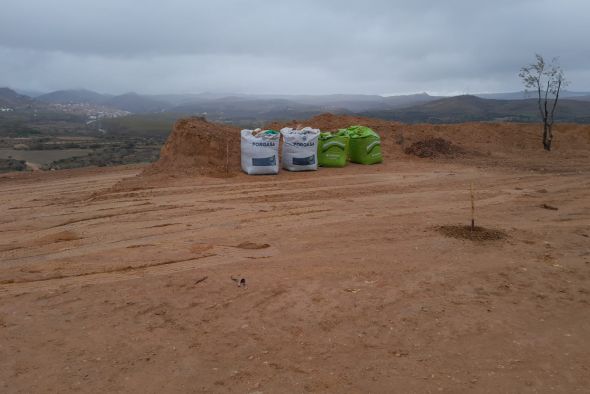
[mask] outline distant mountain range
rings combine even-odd
[[[519,92],[497,93],[475,94],[473,96],[486,99],[507,100],[518,100],[537,99],[537,91],[521,91]],[[561,99],[572,99],[579,100],[590,101],[590,92],[583,92],[563,91],[559,93]]]
[[[380,111],[366,111],[360,114],[364,116],[400,121],[406,123],[456,123],[474,121],[500,121],[523,122],[534,122],[540,120],[537,99],[507,100],[486,99],[474,96],[465,95],[436,100],[423,104],[405,108]],[[561,121],[579,123],[590,123],[590,96],[579,96],[574,98],[566,98],[559,100],[556,112],[556,120]]]
[[[264,121],[302,119],[326,112],[354,114],[408,122],[451,123],[455,122],[500,120],[529,122],[539,120],[534,93],[517,92],[443,97],[431,96],[425,93],[412,95],[392,96],[335,94],[331,95],[228,95],[213,93],[190,94],[144,95],[133,93],[118,95],[103,94],[88,90],[62,90],[31,97],[7,88],[0,88],[0,107],[23,108],[49,108],[56,104],[86,104],[126,111],[135,114],[175,113],[181,115],[201,115],[215,121],[244,124]],[[590,92],[575,92],[563,91],[556,119],[564,121],[590,123]]]
[[[142,95],[131,93],[116,96],[83,90],[62,90],[40,95],[34,98],[42,102],[56,104],[66,104],[83,103],[100,105],[128,111],[133,113],[176,112],[194,112],[201,113],[206,112],[223,113],[235,111],[242,113],[262,110],[266,112],[295,110],[304,112],[316,110],[321,107],[323,111],[350,112],[398,108],[430,101],[438,98],[424,93],[422,94],[386,97],[377,95],[346,95],[342,94],[328,95],[238,95],[232,94],[224,95],[209,93],[196,94]]]

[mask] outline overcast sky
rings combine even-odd
[[[86,88],[105,93],[193,93],[205,91],[247,93],[374,93],[381,94],[427,92],[435,94],[446,94],[512,91],[522,89],[517,75],[521,66],[532,61],[535,51],[549,58],[558,55],[571,83],[569,90],[590,90],[590,0],[415,0],[409,1],[383,0],[135,0],[3,0],[0,4],[0,86],[43,91],[74,88]]]

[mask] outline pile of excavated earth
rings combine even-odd
[[[503,163],[508,158],[515,162],[526,152],[527,157],[536,156],[542,161],[544,156],[541,146],[540,126],[536,124],[502,123],[470,123],[441,125],[423,124],[404,124],[396,122],[345,115],[322,114],[305,121],[277,122],[269,124],[267,128],[278,130],[284,127],[310,126],[325,131],[333,131],[353,125],[362,125],[370,127],[381,136],[384,159],[409,159],[413,156],[424,158],[442,158],[455,159],[459,156],[468,160],[476,158]],[[160,159],[144,171],[142,175],[150,177],[159,176],[202,175],[216,177],[225,177],[234,176],[240,173],[240,128],[233,126],[207,122],[204,118],[194,117],[178,121],[161,151]],[[562,124],[555,128],[554,156],[580,154],[585,155],[590,145],[590,125]]]
[[[172,132],[164,146],[162,147],[159,160],[144,172],[147,175],[161,173],[198,174],[219,177],[229,176],[235,173],[240,167],[240,142],[239,129],[235,127],[207,122],[204,118],[196,118],[181,119],[176,123]]]

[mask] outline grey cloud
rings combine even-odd
[[[173,92],[195,92],[207,90],[261,93],[405,93],[421,91],[446,93],[520,89],[517,73],[520,66],[531,60],[534,52],[560,57],[564,68],[571,71],[572,89],[589,90],[590,50],[585,41],[590,29],[586,20],[590,6],[586,1],[572,0],[560,2],[522,0],[485,2],[461,0],[435,1],[310,1],[251,0],[202,1],[180,0],[156,1],[104,0],[99,2],[64,0],[21,0],[4,3],[0,15],[0,84],[29,89],[52,89],[81,87],[117,93],[131,90],[148,93]]]

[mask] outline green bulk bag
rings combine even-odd
[[[350,134],[348,130],[349,129],[339,129],[335,134],[338,136],[344,136],[348,138],[349,140],[349,144],[347,154],[347,161],[350,161]]]
[[[343,134],[346,133],[350,136],[349,149],[349,156],[351,162],[368,165],[380,163],[382,162],[381,141],[379,135],[369,128],[364,126],[352,126],[339,132]]]
[[[343,167],[347,165],[349,146],[349,139],[348,135],[333,134],[328,132],[324,132],[320,134],[318,141],[318,164],[323,167]]]

